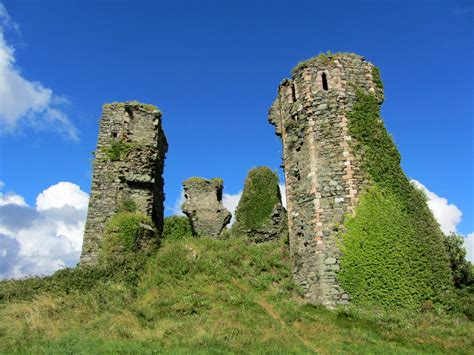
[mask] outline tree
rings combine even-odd
[[[464,286],[468,285],[474,281],[472,271],[472,266],[470,262],[466,258],[466,251],[464,247],[464,237],[454,233],[452,233],[446,237],[444,242],[448,253],[451,268],[455,287],[460,288]]]

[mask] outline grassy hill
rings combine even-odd
[[[469,353],[473,348],[474,323],[460,311],[435,306],[419,313],[359,308],[352,306],[331,311],[304,303],[292,281],[287,247],[278,243],[249,245],[239,239],[216,241],[189,237],[181,240],[165,241],[157,252],[150,257],[137,257],[130,260],[120,260],[105,267],[63,270],[50,277],[0,282],[0,352],[89,353],[122,351],[180,353],[371,353]],[[468,306],[472,299],[466,298],[462,303]]]

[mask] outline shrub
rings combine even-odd
[[[178,216],[174,216],[166,217],[164,220],[163,232],[162,237],[165,240],[177,240],[187,238],[192,236],[192,230],[191,225],[187,217],[183,216]]]
[[[278,183],[278,176],[267,167],[260,167],[250,170],[247,176],[243,192],[235,213],[236,217],[235,230],[242,229],[242,230],[257,229],[263,226],[270,216],[273,209],[281,200]]]
[[[129,153],[134,147],[134,145],[130,143],[126,143],[120,139],[116,139],[111,142],[109,146],[103,147],[102,146],[101,151],[105,153],[108,159],[113,162],[123,160],[127,157]]]
[[[101,240],[100,256],[105,262],[125,254],[134,253],[141,250],[147,254],[157,245],[158,237],[156,229],[153,225],[151,218],[139,212],[119,212],[112,217],[106,226],[103,238]]]
[[[454,287],[461,288],[470,284],[473,282],[473,276],[471,272],[472,267],[470,262],[466,260],[466,251],[464,247],[464,237],[461,236],[453,233],[445,237],[444,241],[448,254],[452,273],[453,277]]]

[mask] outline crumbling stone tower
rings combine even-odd
[[[213,239],[219,239],[224,228],[231,220],[231,213],[223,206],[222,202],[223,180],[219,178],[209,179],[210,180],[197,177],[193,177],[183,182],[183,187],[186,200],[182,207],[183,212],[187,215],[194,233],[199,236],[206,237]]]
[[[278,95],[269,112],[269,122],[275,126],[276,134],[281,137],[283,146],[283,159],[285,174],[290,246],[293,262],[293,271],[296,281],[303,287],[305,295],[312,303],[324,305],[331,308],[338,304],[347,303],[349,297],[339,285],[336,277],[339,270],[340,251],[334,238],[334,234],[345,213],[353,213],[358,201],[358,194],[365,183],[360,160],[352,148],[355,142],[348,129],[348,113],[356,100],[356,89],[375,95],[381,105],[383,101],[383,90],[379,75],[378,69],[361,57],[354,54],[337,54],[333,55],[321,55],[299,64],[293,71],[292,78],[283,80],[278,89]]]
[[[165,157],[168,147],[166,138],[161,125],[162,113],[154,106],[135,102],[129,102],[108,104],[104,105],[100,125],[98,141],[93,166],[93,177],[81,259],[81,263],[96,263],[99,250],[99,242],[102,237],[106,223],[118,210],[132,207],[152,218],[160,235],[163,227],[163,203],[164,199],[162,175]]]

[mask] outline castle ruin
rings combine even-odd
[[[198,236],[207,237],[213,239],[219,239],[224,228],[231,221],[231,213],[223,206],[222,202],[223,180],[218,178],[210,179],[205,179],[197,177],[193,177],[183,182],[183,187],[186,200],[182,207],[184,214],[186,214],[189,220],[194,234]]]
[[[161,112],[154,106],[134,102],[115,103],[104,105],[100,125],[97,147],[93,164],[93,177],[81,259],[81,264],[93,264],[97,262],[101,239],[108,220],[121,209],[133,208],[151,217],[160,235],[163,227],[163,203],[164,199],[162,174],[165,156],[168,148],[167,141],[161,126],[162,120]]]
[[[298,65],[293,71],[292,79],[286,79],[279,85],[277,98],[269,110],[269,122],[275,126],[276,134],[281,137],[283,148],[283,160],[286,183],[287,209],[289,221],[290,252],[292,256],[294,277],[301,286],[310,302],[331,308],[339,304],[348,304],[349,295],[339,286],[336,275],[339,270],[339,258],[341,253],[335,239],[334,234],[346,213],[354,213],[358,200],[358,194],[365,184],[364,175],[360,167],[361,161],[352,148],[355,142],[348,129],[348,114],[356,99],[356,89],[371,94],[378,98],[379,106],[383,101],[383,90],[377,68],[360,56],[353,54],[339,54],[332,56],[321,55]]]

